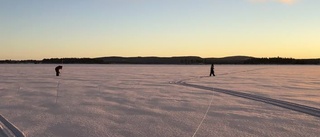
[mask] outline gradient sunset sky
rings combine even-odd
[[[269,57],[320,58],[320,0],[0,0],[0,59],[34,59],[72,57],[134,56],[158,56],[162,57],[183,56],[220,57],[238,55],[245,55],[257,57]]]

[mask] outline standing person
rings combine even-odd
[[[59,76],[60,72],[60,69],[62,69],[62,66],[58,66],[55,68],[56,74],[56,76]]]
[[[211,64],[210,75],[209,76],[213,75],[214,76],[215,76],[214,71],[214,64]]]

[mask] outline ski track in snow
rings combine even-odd
[[[176,84],[188,87],[192,87],[194,88],[212,91],[226,94],[244,98],[257,101],[262,102],[273,105],[288,109],[307,114],[317,117],[320,117],[320,109],[308,106],[290,102],[274,99],[256,95],[246,93],[235,91],[224,89],[219,88],[215,88],[203,86],[192,84],[187,83],[182,81],[180,81],[176,83]]]
[[[204,86],[200,85],[192,84],[187,83],[187,81],[197,79],[205,78],[211,76],[199,76],[201,77],[196,77],[170,82],[169,83],[183,86],[188,87],[216,92],[217,92],[234,96],[252,100],[261,102],[269,104],[276,106],[294,111],[303,113],[314,116],[320,118],[320,109],[318,108],[308,106],[290,102],[261,96],[245,93],[237,91],[230,90],[218,88]],[[204,115],[202,120],[195,131],[192,137],[194,137],[201,126],[206,117],[208,112],[210,109],[212,102],[212,98]],[[268,69],[266,68],[258,68],[260,69],[255,69],[242,71],[226,73],[219,75],[227,75],[237,73],[241,73],[246,72],[259,70],[264,69]]]
[[[1,131],[0,135],[4,136],[5,137],[10,136],[12,133],[12,136],[17,137],[26,137],[26,135],[14,125],[5,118],[0,114],[0,123],[1,123],[3,124],[0,124],[0,133]],[[11,133],[7,133],[10,135],[7,135],[7,134],[2,126],[1,125],[4,124],[2,125],[6,127],[5,128],[9,129]]]

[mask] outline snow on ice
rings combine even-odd
[[[206,65],[70,65],[64,64],[59,77],[55,76],[55,65],[32,64],[18,64],[14,65],[2,64],[0,68],[0,114],[5,117],[29,137],[42,137],[46,136],[63,137],[71,136],[84,137],[130,137],[187,137],[195,136],[199,137],[218,136],[320,136],[320,118],[296,111],[262,102],[234,96],[214,91],[214,89],[220,89],[240,92],[303,105],[315,108],[320,108],[320,75],[319,66],[303,66],[251,65],[215,65],[215,71],[216,77],[208,77],[210,73],[210,66]],[[213,89],[208,90],[184,85],[180,83],[195,85]]]

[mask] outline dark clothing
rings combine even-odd
[[[214,65],[212,63],[210,71],[210,75],[209,76],[213,75],[214,76],[215,76],[214,69]]]
[[[55,68],[56,74],[56,76],[59,76],[60,72],[60,69],[62,69],[62,66],[58,66]]]

